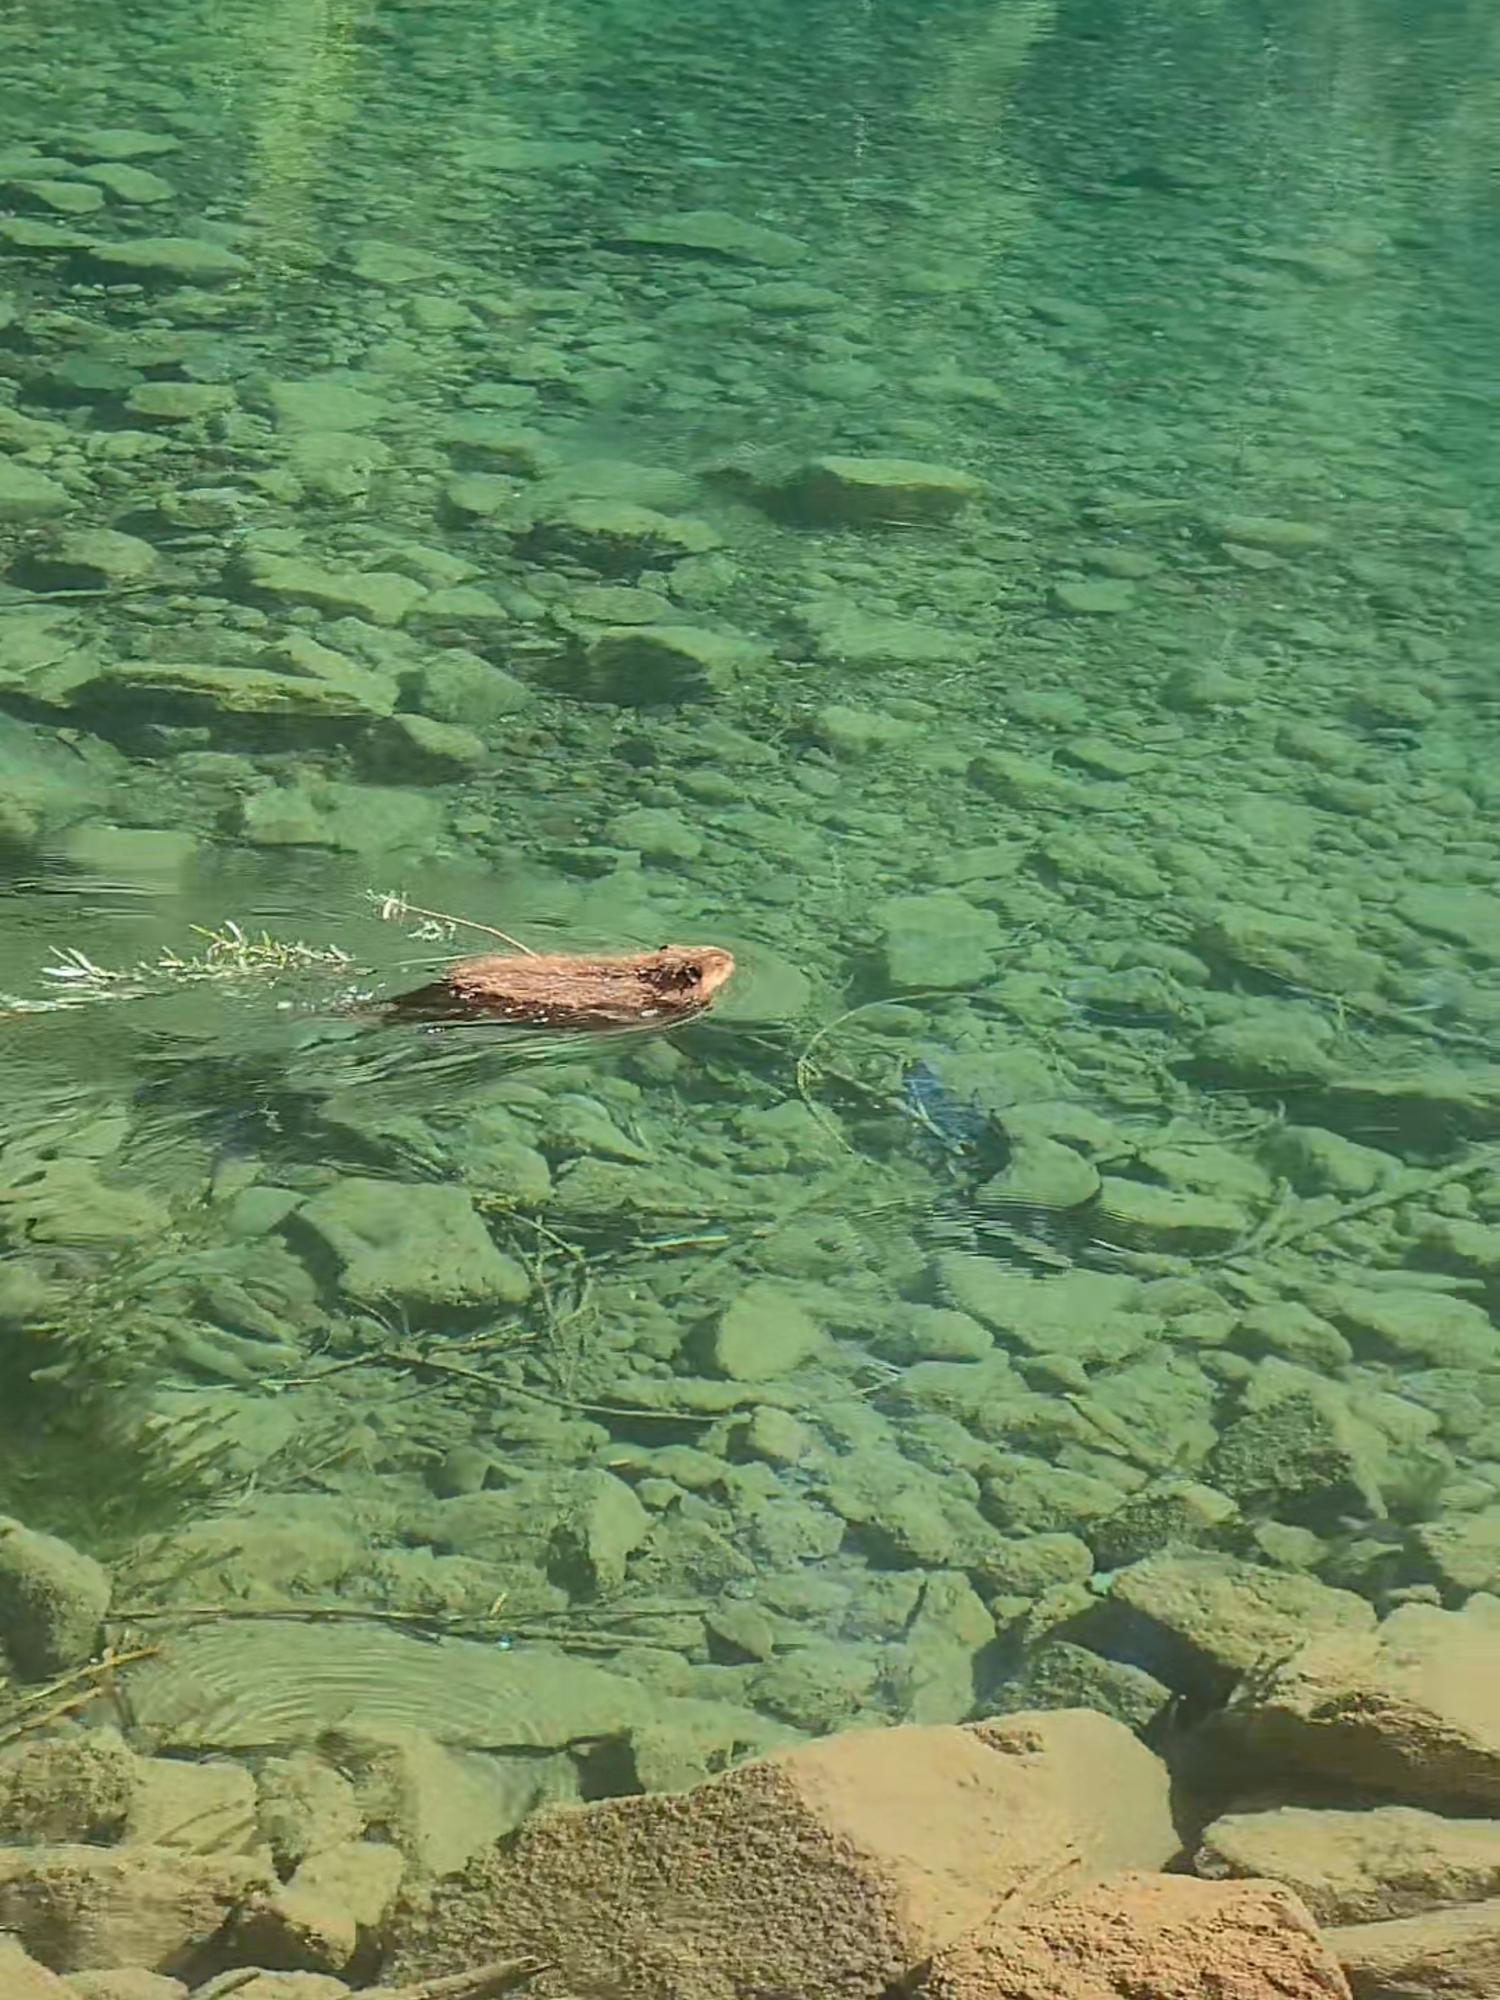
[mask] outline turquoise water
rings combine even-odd
[[[1500,1588],[1500,842],[1496,842],[1495,209],[1490,171],[1500,31],[1480,5],[1015,4],[163,4],[0,6],[0,1507],[111,1566],[114,1644],[205,1651],[232,1707],[275,1674],[246,1633],[370,1650],[419,1630],[515,1663],[591,1662],[573,1722],[534,1722],[559,1796],[677,1783],[794,1733],[1083,1699],[1153,1734],[1212,1705],[1241,1666],[1247,1565],[1290,1625]],[[384,1026],[369,1005],[490,941],[468,922],[553,952],[724,945],[740,968],[721,1004],[673,1035],[577,1038]],[[1136,1606],[1195,1550],[1214,1556],[1185,1649]],[[659,1707],[628,1762],[568,1747],[619,1733],[596,1704],[621,1678]],[[192,1752],[292,1741],[303,1723],[193,1729],[174,1712],[167,1737]]]

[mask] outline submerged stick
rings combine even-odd
[[[362,2000],[492,2000],[515,1989],[552,1967],[539,1958],[525,1958],[509,1961],[495,1961],[465,1973],[434,1978],[396,1987],[384,1986],[365,1990]]]

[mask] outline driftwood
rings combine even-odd
[[[733,972],[733,956],[721,948],[667,945],[651,952],[624,957],[587,957],[558,954],[490,954],[453,961],[438,980],[383,1004],[382,1012],[389,1021],[452,1023],[499,1020],[516,1026],[587,1031],[672,1026],[705,1010]]]

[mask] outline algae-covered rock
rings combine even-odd
[[[974,641],[966,635],[925,621],[868,611],[844,599],[823,597],[800,606],[798,616],[820,659],[860,670],[908,667],[937,667],[971,662],[976,652]],[[846,711],[834,710],[833,733],[848,734],[850,725],[837,720]],[[896,718],[873,718],[884,724],[887,737],[898,726]],[[908,738],[916,733],[913,724],[905,725]]]
[[[449,1184],[412,1184],[348,1177],[304,1203],[288,1220],[288,1231],[333,1261],[342,1293],[364,1303],[394,1302],[411,1312],[518,1304],[528,1296],[531,1284],[521,1265],[498,1250],[465,1189]]]
[[[1381,1488],[1388,1454],[1381,1433],[1355,1417],[1343,1388],[1287,1361],[1272,1357],[1262,1361],[1241,1395],[1240,1412],[1222,1432],[1208,1463],[1209,1476],[1248,1513],[1264,1512],[1291,1523],[1328,1529],[1350,1516],[1385,1514]]]
[[[1240,1677],[1294,1650],[1312,1632],[1360,1633],[1374,1630],[1375,1612],[1367,1600],[1304,1576],[1285,1574],[1222,1554],[1178,1552],[1155,1556],[1118,1571],[1087,1637],[1102,1650],[1142,1666],[1177,1689],[1224,1695]]]
[[[1010,1533],[1074,1533],[1087,1540],[1092,1522],[1113,1512],[1122,1503],[1123,1491],[1109,1480],[1019,1454],[1011,1454],[997,1460],[985,1474],[982,1482],[984,1514]]]
[[[1129,1359],[1157,1334],[1159,1322],[1150,1314],[1135,1310],[1137,1289],[1134,1279],[1114,1273],[1080,1269],[1041,1278],[1009,1267],[997,1259],[961,1251],[949,1251],[936,1258],[933,1272],[942,1297],[973,1316],[1011,1345],[1025,1352],[1069,1354],[1085,1363],[1115,1364]]]
[[[992,911],[977,907],[955,892],[939,890],[920,896],[895,896],[877,904],[872,915],[881,932],[880,969],[887,989],[897,992],[937,988],[959,989],[981,984],[994,973],[1003,939],[999,920]]]
[[[807,245],[792,236],[725,211],[702,209],[669,213],[635,222],[621,232],[621,241],[641,247],[684,250],[740,263],[780,268],[800,261],[807,253]]]
[[[584,664],[587,689],[597,698],[625,706],[671,706],[710,699],[765,662],[762,651],[741,637],[689,625],[616,627],[600,632],[588,645]]]
[[[1252,1223],[1249,1212],[1229,1199],[1160,1186],[1146,1181],[1107,1176],[1101,1180],[1095,1216],[1096,1231],[1103,1239],[1136,1249],[1191,1255],[1229,1250],[1246,1236]]]
[[[921,1723],[961,1722],[974,1711],[978,1664],[995,1639],[995,1624],[984,1604],[962,1573],[950,1571],[929,1575],[901,1641],[886,1660],[883,1678],[884,1694],[902,1721]]]
[[[234,406],[234,393],[228,386],[215,383],[149,381],[135,385],[126,398],[126,407],[132,415],[151,423],[192,425],[224,413]]]
[[[756,1672],[749,1686],[755,1703],[786,1722],[815,1735],[825,1735],[849,1726],[871,1700],[881,1677],[883,1662],[875,1647],[819,1640],[783,1654]]]
[[[983,1517],[974,1501],[972,1482],[939,1476],[888,1446],[872,1446],[847,1453],[834,1462],[818,1489],[820,1499],[852,1528],[872,1561],[883,1566],[982,1569],[1005,1542],[998,1529]]]
[[[396,572],[368,571],[332,572],[309,560],[260,550],[247,550],[234,566],[234,580],[252,596],[269,598],[277,602],[314,606],[336,617],[350,615],[377,626],[398,626],[427,595],[424,585]]]
[[[718,1319],[708,1347],[714,1371],[733,1380],[749,1382],[765,1381],[792,1372],[811,1358],[823,1343],[823,1331],[794,1291],[769,1280],[753,1282],[736,1296]]]
[[[1369,1352],[1402,1362],[1493,1371],[1500,1370],[1500,1331],[1481,1305],[1440,1291],[1366,1288],[1352,1282],[1319,1285],[1309,1295],[1309,1303],[1352,1339],[1358,1352]]]
[[[74,692],[74,700],[129,702],[141,697],[189,715],[317,720],[366,720],[390,714],[393,697],[387,685],[374,674],[334,681],[247,667],[126,659],[108,663]]]
[[[21,1679],[40,1680],[82,1665],[94,1657],[111,1594],[110,1577],[102,1565],[61,1539],[26,1528],[19,1521],[0,1517],[0,1646]]]
[[[364,1829],[364,1818],[351,1781],[329,1761],[309,1750],[294,1750],[289,1756],[265,1758],[256,1775],[256,1825],[258,1834],[270,1847],[280,1869],[287,1874],[307,1856],[358,1837]]]
[[[1457,1603],[1476,1591],[1500,1595],[1500,1507],[1492,1506],[1470,1515],[1447,1515],[1419,1524],[1413,1531],[1414,1547],[1423,1565],[1442,1590],[1447,1601]]]
[[[876,526],[884,524],[945,522],[984,493],[984,481],[955,468],[899,458],[865,458],[835,455],[811,460],[781,478],[757,486],[755,495],[770,511],[799,524],[816,527]]]
[[[363,1939],[370,1942],[392,1906],[406,1866],[400,1848],[388,1842],[353,1840],[315,1854],[300,1864],[289,1881],[243,1913],[238,1929],[244,1953],[271,1963],[289,1963],[308,1969],[344,1970]]]
[[[145,580],[158,566],[159,558],[154,546],[138,537],[113,530],[96,528],[57,532],[27,551],[15,567],[16,578],[28,588],[45,591],[98,590],[127,587]]]
[[[1068,615],[1087,617],[1102,617],[1120,615],[1133,609],[1138,601],[1135,587],[1129,580],[1109,577],[1063,580],[1052,587],[1051,598],[1056,609]]]
[[[23,523],[37,520],[66,511],[76,504],[74,494],[59,481],[29,465],[7,458],[0,458],[0,523]]]
[[[96,241],[87,246],[90,260],[108,271],[121,272],[145,279],[200,285],[222,283],[247,274],[254,268],[247,259],[215,242],[195,236],[173,237],[126,237],[112,242]]]
[[[1088,1527],[1088,1541],[1102,1570],[1119,1570],[1155,1554],[1222,1545],[1238,1522],[1238,1510],[1231,1496],[1215,1487],[1190,1480],[1165,1476],[1127,1498],[1119,1508]]]
[[[521,543],[527,553],[542,560],[562,558],[580,561],[604,576],[632,576],[644,569],[667,568],[683,559],[701,555],[720,547],[720,535],[707,523],[694,517],[671,515],[631,501],[582,497],[551,502],[535,501],[521,526]]]
[[[472,729],[419,714],[402,713],[387,716],[378,729],[371,732],[362,747],[362,761],[373,775],[402,783],[451,784],[472,776],[491,760],[488,745]]]
[[[579,1474],[568,1511],[553,1535],[554,1576],[584,1596],[606,1595],[623,1587],[628,1557],[647,1540],[652,1520],[628,1484],[600,1467]]]
[[[227,1760],[188,1762],[167,1758],[138,1759],[123,1840],[126,1845],[172,1848],[203,1855],[263,1852],[256,1817],[256,1785],[250,1770]]]
[[[1241,904],[1216,905],[1198,927],[1198,948],[1243,972],[1264,975],[1284,985],[1322,993],[1349,994],[1376,990],[1383,969],[1377,956],[1361,949],[1349,933],[1326,921],[1281,910],[1268,910]]]
[[[1172,1689],[1142,1668],[1123,1661],[1108,1658],[1063,1638],[1047,1638],[1034,1647],[1028,1646],[1019,1673],[990,1692],[982,1706],[983,1714],[1000,1715],[1036,1709],[1091,1709],[1108,1716],[1139,1734],[1159,1721],[1175,1699]]]
[[[272,787],[250,794],[238,807],[238,829],[246,841],[257,846],[322,847],[358,855],[407,851],[422,854],[431,848],[441,836],[443,817],[441,802],[428,792],[401,788],[330,783],[313,787],[295,785]]]

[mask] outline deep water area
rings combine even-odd
[[[615,0],[0,0],[0,1511],[108,1566],[107,1642],[140,1654],[122,1720],[175,1754],[253,1759],[366,1713],[484,1761],[489,1834],[543,1802],[677,1786],[805,1734],[1082,1704],[1161,1742],[1199,1729],[1241,1674],[1305,1633],[1500,1591],[1500,219],[1493,180],[1500,14],[1472,0]],[[493,938],[552,953],[723,946],[738,966],[718,1004],[678,1030],[594,1035],[390,1021],[379,1002]]]

